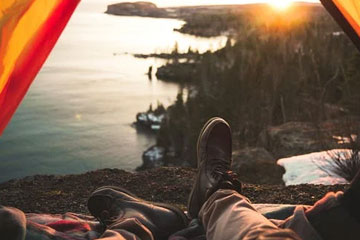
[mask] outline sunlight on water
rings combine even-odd
[[[174,32],[172,28],[178,28],[183,22],[177,20],[111,16],[100,12],[82,11],[80,7],[71,20],[49,58],[38,75],[23,102],[0,140],[0,182],[11,178],[37,174],[54,174],[77,173],[100,168],[114,167],[132,170],[141,163],[141,153],[155,142],[155,136],[139,132],[131,126],[135,119],[136,113],[147,109],[151,103],[155,104],[159,101],[168,106],[174,99],[179,89],[178,85],[155,80],[149,81],[145,73],[150,65],[159,66],[164,60],[146,59],[136,59],[130,54],[170,51],[177,41],[180,51],[185,51],[190,47],[204,51],[217,48],[224,45],[227,39],[223,37],[210,39],[198,38]]]

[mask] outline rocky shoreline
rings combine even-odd
[[[159,18],[173,18],[186,21],[184,25],[178,29],[173,30],[186,34],[204,37],[213,37],[223,35],[230,35],[234,32],[233,27],[229,27],[229,24],[225,22],[230,18],[225,16],[235,12],[244,9],[244,5],[221,5],[213,6],[209,5],[199,6],[172,7],[162,8],[150,2],[137,1],[139,2],[125,2],[108,5],[105,13],[120,16],[133,16]],[[204,27],[204,19],[210,20]]]
[[[224,48],[212,53],[196,54],[190,51],[186,53],[179,53],[176,47],[172,53],[135,54],[134,56],[144,58],[151,57],[169,59],[167,63],[156,70],[157,79],[181,84],[192,88],[186,101],[179,92],[176,102],[166,109],[163,119],[154,125],[151,113],[141,113],[137,115],[137,122],[144,126],[155,126],[157,135],[157,143],[146,150],[143,155],[143,165],[136,170],[140,170],[162,166],[196,166],[196,155],[195,144],[198,132],[205,121],[211,116],[221,116],[228,120],[233,128],[234,150],[234,161],[233,170],[240,174],[246,181],[258,184],[268,183],[281,185],[284,168],[276,164],[278,159],[338,148],[353,148],[356,141],[348,141],[349,137],[358,132],[359,120],[356,113],[349,112],[348,105],[342,104],[338,88],[330,89],[324,80],[329,78],[326,70],[318,80],[323,89],[318,95],[314,93],[322,88],[314,85],[302,86],[303,74],[309,72],[309,83],[315,76],[310,70],[302,69],[296,74],[278,76],[272,69],[268,74],[262,74],[265,66],[283,72],[294,72],[287,61],[279,60],[276,65],[261,56],[270,54],[266,49],[273,48],[272,41],[262,40],[264,28],[254,25],[253,27],[262,30],[255,34],[247,29],[237,28],[238,33],[254,34],[254,38],[238,36],[233,43],[230,38]],[[170,11],[173,17],[183,19],[185,23],[180,32],[201,36],[212,36],[207,30],[217,34],[231,30],[245,22],[241,17],[252,17],[251,12],[262,8],[266,5],[244,5],[242,6],[213,6],[174,8]],[[295,21],[297,17],[302,19],[301,11],[311,14],[311,22],[322,22],[326,12],[316,4],[298,4],[292,9]],[[280,52],[297,62],[297,48],[292,51],[278,49],[269,55],[269,59],[275,59]],[[268,35],[276,38],[293,50],[293,44],[289,34],[279,35],[269,30]],[[306,45],[300,43],[301,47],[310,57],[312,53],[307,52],[319,39],[315,38]],[[311,35],[301,35],[297,40],[302,43]],[[142,9],[143,2],[133,3],[135,9]],[[148,3],[149,11],[160,8]],[[253,53],[245,57],[244,48]],[[316,56],[324,57],[323,52],[318,52]],[[298,63],[303,67],[307,67],[302,60]],[[118,8],[125,7],[126,4],[117,4]],[[264,48],[251,48],[259,44]],[[259,71],[249,71],[256,66]],[[142,16],[150,16],[145,11]],[[305,53],[302,58],[307,58]],[[331,41],[339,41],[335,38]],[[322,69],[328,69],[325,65]],[[254,61],[255,65],[250,60]]]
[[[123,170],[115,169],[104,169],[88,172],[83,174],[58,176],[50,175],[38,175],[15,180],[11,180],[0,184],[0,205],[10,206],[18,208],[25,212],[44,213],[63,213],[68,211],[86,214],[89,214],[86,205],[88,197],[92,191],[101,186],[108,185],[113,185],[123,187],[131,191],[138,196],[150,201],[163,202],[169,203],[177,206],[185,210],[188,196],[195,178],[196,170],[189,168],[167,168],[164,167],[135,173],[127,172]],[[244,184],[244,195],[248,196],[251,201],[255,203],[272,203],[295,204],[312,204],[322,197],[329,191],[340,191],[345,189],[348,185],[335,185],[331,186],[317,185],[304,185],[290,186],[286,187],[282,185],[264,185]]]
[[[173,18],[185,21],[185,24],[178,29],[174,29],[174,31],[201,37],[214,37],[223,35],[226,36],[233,36],[237,34],[238,26],[242,23],[237,16],[245,11],[253,11],[253,9],[260,9],[261,12],[266,11],[271,7],[265,3],[245,4],[223,5],[206,5],[192,6],[170,7],[159,7],[151,2],[139,1],[137,2],[124,2],[108,5],[107,9],[104,13],[120,16],[134,16],[160,18]],[[309,11],[314,12],[321,11],[321,5],[312,3],[303,3],[293,4],[299,8],[307,8]]]

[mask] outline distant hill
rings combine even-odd
[[[195,14],[222,14],[231,12],[232,13],[264,9],[269,9],[269,5],[265,3],[247,4],[219,5],[210,5],[188,6],[173,7],[163,8],[159,8],[153,3],[140,1],[142,2],[127,2],[108,5],[106,13],[115,15],[128,16],[158,17],[163,18],[179,18],[184,19]],[[323,9],[322,5],[318,3],[311,3],[300,2],[292,4],[292,8],[296,8],[299,10],[314,11],[318,11]]]
[[[249,14],[256,16],[265,16],[266,12],[268,18],[272,18],[276,10],[272,8],[269,4],[264,3],[248,4],[219,5],[182,6],[178,7],[158,8],[154,3],[148,2],[125,2],[109,5],[106,12],[106,13],[115,15],[126,16],[154,17],[159,18],[174,18],[183,20],[186,22],[180,29],[173,29],[182,33],[204,37],[211,37],[223,35],[225,36],[229,36],[235,33],[237,27],[241,22],[240,15]],[[293,3],[291,7],[285,13],[289,15],[295,15],[297,16],[310,14],[311,15],[318,15],[326,13],[321,4],[317,3]]]
[[[162,8],[158,8],[154,3],[148,2],[123,2],[125,3],[120,3],[108,5],[106,13],[113,14],[113,15],[130,16],[134,16],[153,17],[167,17],[168,14],[166,10]]]

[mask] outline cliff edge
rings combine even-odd
[[[73,212],[89,214],[86,205],[88,197],[92,191],[101,186],[108,185],[112,185],[124,187],[138,196],[150,201],[163,202],[173,204],[185,210],[187,201],[196,173],[196,169],[173,167],[163,167],[145,171],[133,173],[118,169],[104,169],[88,172],[83,174],[59,176],[49,175],[38,175],[9,181],[0,184],[0,205],[10,206],[18,208],[25,212],[44,213],[58,213]],[[298,185],[294,186],[272,185],[257,185],[244,183],[244,193],[253,203],[272,203],[295,204],[312,204],[322,197],[329,191],[338,191],[346,189],[347,185],[335,185],[331,186],[319,185]]]

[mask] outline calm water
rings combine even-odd
[[[177,41],[181,51],[191,46],[200,50],[215,49],[225,44],[226,38],[202,39],[185,35],[172,31],[173,28],[181,26],[182,22],[177,20],[111,16],[102,13],[102,9],[96,11],[83,5],[75,13],[46,63],[38,75],[24,100],[0,140],[0,181],[36,174],[55,174],[78,173],[99,168],[119,168],[130,170],[141,164],[141,156],[143,151],[155,142],[155,137],[139,132],[132,126],[137,112],[146,110],[150,104],[159,101],[167,105],[173,101],[179,89],[178,85],[161,82],[154,79],[150,82],[145,74],[150,65],[158,66],[164,62],[162,60],[133,58],[131,53],[149,53],[170,50]]]

